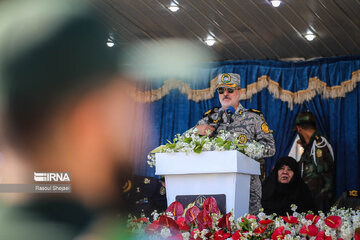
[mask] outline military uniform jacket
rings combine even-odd
[[[310,190],[314,196],[322,196],[326,197],[331,198],[333,194],[333,162],[333,155],[331,146],[327,142],[325,138],[321,136],[317,131],[312,136],[309,142],[305,147],[304,152],[301,157],[300,161],[300,165],[304,182],[307,184]]]
[[[210,125],[216,128],[215,134],[219,133],[219,131],[224,130],[234,133],[238,134],[239,143],[244,144],[248,142],[256,141],[263,145],[264,147],[263,157],[272,157],[275,153],[275,142],[272,134],[265,120],[260,111],[255,110],[245,109],[239,102],[239,105],[235,112],[231,117],[229,120],[225,113],[222,118],[219,122],[214,122],[213,120],[218,118],[218,109],[215,108],[204,114],[204,118],[199,121],[196,125]]]

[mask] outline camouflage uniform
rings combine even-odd
[[[242,143],[252,142],[254,140],[258,142],[264,146],[264,151],[262,157],[272,157],[275,153],[275,142],[272,134],[265,120],[260,111],[255,110],[245,109],[239,102],[239,105],[232,117],[233,120],[229,124],[227,123],[228,119],[226,114],[223,114],[223,119],[216,129],[216,127],[217,123],[211,123],[211,119],[217,119],[218,108],[214,108],[205,114],[203,119],[201,119],[196,125],[205,125],[203,124],[214,126],[216,130],[215,134],[222,130],[228,131],[232,133],[237,133],[239,137],[239,142]],[[257,214],[259,209],[261,208],[261,182],[258,175],[251,176],[250,193],[249,214]]]
[[[317,131],[312,136],[309,142],[305,147],[304,152],[301,157],[300,161],[300,165],[304,182],[307,184],[314,197],[318,210],[326,210],[330,207],[331,201],[333,197],[333,170],[334,166],[332,148]]]

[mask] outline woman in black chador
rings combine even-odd
[[[277,162],[272,172],[266,181],[264,182],[262,190],[262,205],[266,214],[270,214],[275,213],[281,216],[285,216],[292,213],[291,206],[293,204],[298,205],[297,212],[306,212],[309,210],[316,210],[313,198],[310,191],[301,178],[298,164],[294,158],[290,157],[282,157]]]

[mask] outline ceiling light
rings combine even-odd
[[[206,38],[205,43],[209,46],[213,46],[216,42],[216,40],[210,35]]]
[[[168,8],[170,11],[175,12],[179,10],[179,7],[177,1],[172,1],[174,2],[171,2],[170,6]]]
[[[281,3],[281,1],[279,0],[272,0],[270,1],[273,7],[279,7]]]
[[[115,45],[112,39],[110,38],[108,38],[107,43],[106,43],[108,47],[113,47]]]
[[[309,41],[311,41],[315,39],[316,37],[316,36],[313,32],[309,31],[308,31],[304,37]]]

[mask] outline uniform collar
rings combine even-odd
[[[245,110],[245,108],[241,105],[240,101],[239,104],[235,112],[237,114]]]

